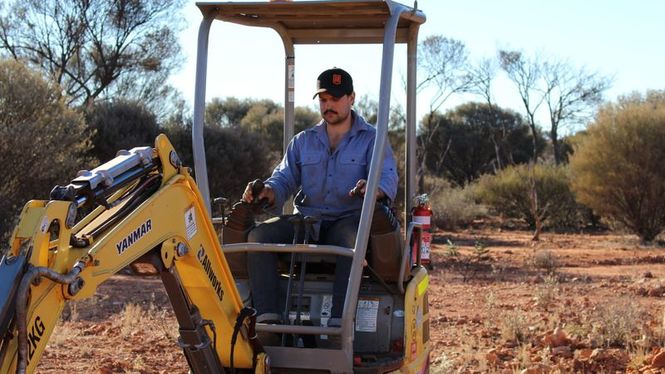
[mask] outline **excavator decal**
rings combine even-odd
[[[152,230],[152,221],[153,220],[149,219],[135,230],[132,232],[125,238],[117,243],[116,246],[119,256],[123,253],[130,247],[139,240],[147,233]]]
[[[33,356],[37,347],[37,343],[40,342],[42,336],[45,330],[45,326],[41,320],[40,316],[37,316],[33,325],[30,332],[28,333],[29,347],[28,360],[32,359]]]
[[[214,272],[212,265],[207,255],[203,246],[200,246],[199,250],[197,254],[197,258],[203,267],[220,302],[222,301],[224,293],[219,279]]]

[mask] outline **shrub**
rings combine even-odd
[[[499,315],[499,326],[501,337],[508,341],[511,341],[520,343],[525,342],[528,338],[530,333],[528,327],[527,315],[523,312],[518,310],[513,310],[504,312]]]
[[[580,136],[576,144],[576,150],[571,159],[572,187],[579,201],[593,209],[602,216],[622,224],[635,233],[645,242],[651,241],[665,228],[665,168],[662,163],[665,158],[665,148],[662,143],[665,138],[665,91],[650,92],[644,97],[637,95],[620,98],[617,104],[610,103],[602,108],[584,136]]]
[[[531,171],[527,165],[512,166],[502,170],[495,175],[485,175],[480,178],[474,190],[476,198],[492,207],[499,214],[512,218],[524,219],[530,226],[535,227],[535,218],[532,212],[530,198],[530,177],[534,180],[538,200],[539,212],[547,226],[554,227],[570,227],[580,225],[581,207],[577,204],[570,189],[566,168],[561,166],[543,165],[534,165]]]
[[[644,308],[629,298],[620,298],[613,300],[607,305],[599,305],[594,311],[594,319],[592,332],[589,336],[605,347],[629,347],[632,343],[643,335],[645,331],[644,327],[648,316]]]
[[[546,250],[538,250],[533,255],[532,262],[533,266],[537,269],[541,269],[545,270],[549,274],[554,274],[558,266],[557,256],[552,251]]]
[[[86,168],[90,165],[92,160],[85,155],[91,146],[89,137],[86,133],[83,117],[66,106],[65,99],[61,94],[62,89],[55,83],[46,81],[17,61],[0,60],[0,158],[2,162],[3,180],[0,186],[0,212],[4,212],[6,219],[0,220],[0,240],[12,229],[21,207],[30,199],[47,199],[50,191],[55,184],[68,183],[75,175],[76,171]]]
[[[228,198],[233,202],[239,200],[247,183],[254,179],[267,177],[271,173],[269,155],[258,136],[243,129],[227,128],[222,128],[218,126],[206,126],[204,130],[207,170],[211,198],[222,196]],[[169,138],[184,164],[193,167],[193,157],[191,137],[191,130],[189,126],[173,125],[164,129]]]
[[[140,103],[121,100],[117,101],[96,103],[86,114],[86,120],[89,127],[94,130],[93,140],[94,146],[92,153],[103,163],[115,157],[118,151],[123,149],[128,150],[134,147],[143,146],[153,146],[156,137],[160,131],[154,115]]]
[[[425,182],[426,189],[430,197],[430,202],[433,213],[432,224],[439,228],[453,230],[461,226],[470,224],[475,219],[486,215],[487,209],[482,205],[478,204],[474,201],[473,194],[470,188],[458,188],[452,187],[444,178],[430,177],[426,177]]]

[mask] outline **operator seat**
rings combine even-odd
[[[366,258],[369,264],[384,282],[397,282],[399,278],[400,268],[404,244],[401,238],[401,232],[399,222],[391,208],[385,203],[377,202],[370,230],[370,238]],[[255,225],[253,212],[248,204],[239,202],[234,205],[228,216],[226,224],[222,231],[222,244],[242,243],[247,242],[248,234]],[[247,253],[234,253],[226,255],[227,261],[235,279],[248,278],[247,267]],[[332,263],[336,262],[333,255],[315,256],[319,261],[324,260]],[[309,261],[315,260],[312,256],[308,256]]]

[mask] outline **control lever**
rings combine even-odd
[[[302,299],[304,291],[304,282],[306,271],[306,254],[302,252],[301,257],[301,265],[299,283],[299,292],[297,300],[297,310],[295,324],[301,324],[301,317],[300,319],[302,304]],[[310,237],[312,236],[313,232],[312,233],[313,225],[319,220],[313,216],[305,216],[303,220],[305,230],[303,244],[309,244]]]
[[[251,187],[253,199],[252,204],[259,207],[263,210],[267,209],[269,205],[267,197],[260,200],[257,199],[260,194],[265,186],[263,181],[259,179],[255,179],[255,180],[251,182]]]
[[[228,199],[223,197],[218,197],[214,199],[213,200],[213,207],[218,207],[221,212],[221,227],[224,227],[226,223],[225,206],[228,201]],[[215,223],[215,221],[213,218],[213,223]]]
[[[291,252],[291,256],[289,270],[289,277],[287,285],[285,308],[283,314],[283,322],[289,321],[290,298],[291,298],[292,283],[294,275],[295,257],[295,252]],[[303,222],[303,218],[301,214],[297,214],[290,217],[288,221],[293,225],[294,229],[293,243],[294,245],[298,244],[301,229]],[[286,345],[286,335],[282,335],[282,346]]]

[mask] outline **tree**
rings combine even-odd
[[[665,159],[665,148],[662,143],[665,138],[665,91],[651,91],[644,96],[637,94],[620,98],[617,103],[610,103],[601,108],[594,121],[587,129],[587,133],[577,139],[576,149],[570,160],[570,164],[573,174],[572,186],[580,202],[588,206],[600,215],[623,225],[638,235],[645,242],[651,241],[665,228],[665,169],[662,164]]]
[[[210,102],[206,104],[205,113],[205,123],[211,125],[217,125],[221,127],[240,127],[243,118],[255,103],[255,101],[251,99],[245,99],[241,100],[234,97],[228,97],[224,99],[218,98],[213,98]]]
[[[204,129],[205,148],[208,177],[211,197],[225,197],[234,202],[239,200],[248,182],[257,178],[264,178],[269,175],[271,162],[262,146],[259,138],[245,129],[240,128],[236,129],[207,125]],[[191,136],[191,120],[188,119],[185,124],[172,122],[165,130],[175,149],[185,165],[193,165],[193,156]]]
[[[490,107],[494,105],[492,94],[492,83],[496,76],[498,68],[496,61],[488,58],[485,58],[480,60],[477,64],[471,66],[469,72],[471,80],[469,91],[482,97],[484,100]]]
[[[281,152],[282,148],[284,111],[281,106],[271,100],[267,100],[255,101],[241,121],[241,126],[245,129],[256,134],[265,141],[272,152]]]
[[[576,68],[569,63],[550,58],[546,60],[539,56],[535,56],[530,58],[517,51],[499,51],[499,59],[502,69],[507,73],[508,77],[516,86],[525,109],[525,113],[533,134],[536,134],[537,125],[536,116],[544,102],[546,106],[550,124],[549,134],[552,145],[555,163],[560,164],[563,160],[559,142],[559,131],[562,126],[583,123],[590,118],[593,112],[602,101],[602,95],[610,86],[610,80],[598,73],[590,72],[583,68]],[[537,146],[535,136],[533,142],[533,161],[537,159]]]
[[[537,159],[537,133],[536,114],[540,106],[545,101],[545,93],[540,89],[539,85],[542,75],[542,63],[538,55],[532,59],[526,58],[521,52],[515,51],[499,51],[499,59],[501,68],[507,73],[509,79],[516,85],[525,110],[526,117],[530,127],[532,136],[532,159],[534,163]]]
[[[584,123],[592,117],[593,112],[603,100],[603,94],[610,86],[610,80],[594,72],[588,72],[583,68],[577,69],[567,62],[554,61],[554,62],[544,64],[543,77],[545,84],[545,100],[548,109],[550,124],[549,136],[552,143],[554,158],[557,165],[561,164],[565,157],[559,144],[559,131],[562,126],[577,123]]]
[[[115,157],[118,151],[123,149],[127,150],[139,146],[153,146],[155,138],[160,132],[159,126],[153,113],[138,102],[120,100],[97,103],[86,113],[86,121],[93,134],[92,139],[94,146],[91,153],[102,162],[108,161]]]
[[[417,90],[420,91],[428,87],[433,87],[435,91],[434,97],[430,102],[430,113],[437,111],[453,94],[467,91],[471,86],[473,77],[469,74],[468,53],[463,42],[454,39],[446,38],[440,35],[433,35],[426,38],[421,44],[419,48],[418,67],[424,78],[417,84]]]
[[[0,158],[3,164],[3,181],[0,185],[0,210],[8,217],[18,216],[18,209],[30,199],[47,199],[50,191],[55,184],[67,183],[74,178],[77,171],[89,167],[93,160],[86,155],[92,145],[81,115],[69,109],[65,104],[66,98],[60,94],[61,89],[57,84],[43,80],[36,72],[32,72],[21,63],[11,60],[0,60]],[[14,221],[10,219],[3,219],[0,223],[0,238],[12,228]]]
[[[378,115],[378,107],[379,105],[377,101],[372,99],[367,95],[364,95],[356,99],[354,106],[356,112],[365,118],[367,122],[376,126]],[[388,128],[391,133],[403,133],[406,120],[406,115],[403,110],[402,106],[398,104],[390,107],[390,110],[388,122]]]
[[[181,27],[181,18],[177,15],[183,0],[161,0],[157,1],[55,0],[49,1],[28,0],[13,2],[0,17],[0,47],[7,56],[25,61],[61,85],[69,97],[69,104],[83,104],[89,108],[98,97],[125,97],[142,100],[145,104],[157,100],[167,94],[166,77],[181,64],[180,48],[176,35]]]
[[[458,106],[444,115],[433,116],[429,124],[424,126],[420,136],[426,136],[431,139],[429,148],[425,149],[427,170],[435,175],[447,178],[456,184],[462,186],[476,179],[481,175],[487,173],[495,173],[504,165],[524,163],[530,159],[530,142],[529,127],[519,114],[492,105],[476,103],[469,103]],[[544,140],[539,138],[539,149],[543,148]]]
[[[302,131],[313,126],[314,124],[318,123],[321,119],[320,113],[308,107],[296,107],[294,115],[294,133],[297,134]]]
[[[427,88],[434,88],[434,95],[430,103],[429,113],[423,119],[423,126],[432,127],[434,115],[453,94],[465,92],[472,88],[474,76],[469,72],[468,53],[463,42],[438,35],[433,35],[426,38],[419,46],[418,67],[424,78],[417,84],[417,91],[421,91]],[[424,190],[424,182],[423,175],[427,164],[426,155],[423,151],[431,146],[432,139],[427,136],[419,136],[418,158],[420,163],[418,174],[420,191]]]

